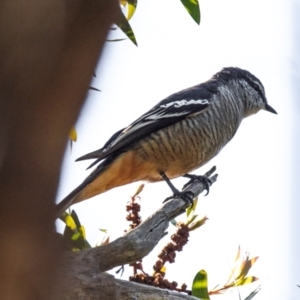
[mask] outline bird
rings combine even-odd
[[[118,131],[106,142],[102,148],[87,154],[76,160],[96,159],[88,168],[98,165],[87,177],[87,178],[57,205],[57,215],[60,216],[71,205],[85,200],[114,188],[137,181],[155,182],[165,180],[176,193],[176,189],[172,186],[170,179],[182,176],[188,177],[189,173],[202,166],[215,157],[226,144],[233,138],[243,119],[262,110],[278,114],[267,102],[264,86],[258,78],[248,71],[237,67],[226,67],[214,75],[207,81],[173,94],[164,99],[128,126]]]

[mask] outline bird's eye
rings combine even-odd
[[[252,82],[253,86],[253,87],[256,91],[260,93],[264,93],[264,92],[260,85],[255,82]]]

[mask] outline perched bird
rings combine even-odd
[[[262,109],[276,114],[276,112],[267,102],[264,88],[260,80],[249,72],[240,68],[228,67],[215,74],[210,80],[195,86],[176,93],[163,100],[127,127],[120,130],[113,135],[101,149],[83,156],[76,160],[96,159],[90,167],[98,164],[94,171],[74,190],[57,205],[57,212],[59,216],[72,204],[80,202],[119,186],[142,180],[153,182],[164,180],[170,183],[169,179],[176,178],[192,171],[202,166],[219,153],[222,148],[230,141],[235,134],[243,118],[256,113]]]

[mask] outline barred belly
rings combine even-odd
[[[242,114],[239,107],[236,107],[234,99],[229,98],[228,101],[218,102],[212,103],[210,109],[205,111],[198,115],[194,115],[151,134],[140,142],[136,143],[135,148],[139,156],[145,161],[151,161],[157,168],[156,172],[163,171],[170,178],[174,178],[194,170],[202,166],[219,153],[222,148],[230,141],[236,132],[242,119]],[[225,112],[221,116],[220,111]],[[154,176],[157,181],[159,177]]]

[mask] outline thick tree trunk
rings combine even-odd
[[[2,0],[0,7],[0,55],[1,59],[0,76],[0,223],[1,236],[0,257],[0,291],[1,299],[60,299],[55,293],[57,281],[58,267],[61,262],[61,253],[55,242],[53,233],[54,225],[53,206],[58,183],[60,168],[69,130],[75,122],[83,102],[94,70],[110,27],[114,20],[118,6],[118,1],[94,0],[46,0],[40,1]]]

